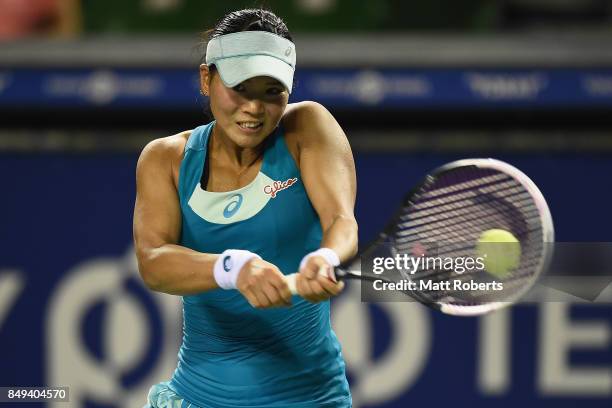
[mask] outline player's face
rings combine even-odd
[[[247,80],[232,88],[225,87],[218,72],[213,72],[210,79],[209,94],[211,110],[216,121],[217,130],[241,148],[252,148],[260,144],[276,127],[281,119],[288,102],[288,92],[281,83],[270,77],[257,77]]]

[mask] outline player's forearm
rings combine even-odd
[[[341,262],[344,262],[352,257],[357,253],[358,235],[358,225],[353,217],[344,216],[338,215],[329,227],[323,231],[323,238],[320,246],[333,249],[339,257]]]
[[[137,254],[140,273],[146,285],[152,290],[176,295],[186,295],[199,293],[218,288],[217,284],[214,278],[213,267],[218,255],[201,253],[178,245],[167,244],[160,247],[141,250]]]

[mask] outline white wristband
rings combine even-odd
[[[246,250],[227,249],[217,259],[214,265],[214,277],[219,287],[223,289],[235,289],[239,273],[245,264],[253,258],[262,259],[259,255]]]
[[[324,258],[328,263],[334,267],[339,266],[340,262],[339,258],[335,251],[329,248],[321,248],[317,250],[310,253],[303,257],[300,263],[299,269],[301,270],[306,264],[309,258],[313,256],[320,256]]]

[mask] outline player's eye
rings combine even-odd
[[[243,92],[246,90],[245,86],[243,84],[239,84],[233,87],[233,89],[234,91],[242,93]]]
[[[284,88],[282,88],[278,87],[268,88],[267,93],[269,95],[279,95],[284,92]]]

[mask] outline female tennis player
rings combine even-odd
[[[249,9],[228,13],[209,34],[205,63],[200,66],[201,92],[209,97],[213,122],[148,144],[143,151],[137,165],[137,195],[134,217],[134,235],[141,276],[150,289],[184,297],[184,334],[177,368],[171,380],[154,386],[149,393],[147,407],[204,407],[209,408],[260,407],[350,407],[351,403],[340,346],[330,326],[329,298],[338,294],[344,287],[330,276],[331,269],[357,252],[357,227],[353,212],[356,189],[354,162],[345,134],[330,113],[321,105],[311,102],[287,104],[292,88],[296,57],[293,40],[283,21],[268,10]],[[284,275],[299,271],[297,286],[300,297],[292,297]]]

